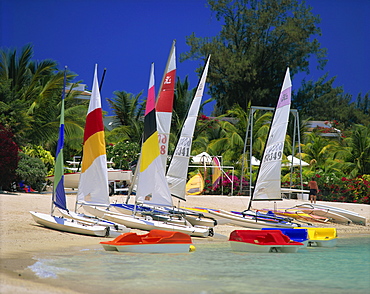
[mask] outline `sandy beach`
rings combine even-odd
[[[90,246],[98,245],[100,241],[107,240],[106,238],[93,237],[73,234],[53,230],[40,226],[33,221],[29,211],[49,213],[51,205],[51,197],[49,193],[44,194],[28,193],[6,193],[0,195],[0,226],[1,230],[0,243],[1,264],[0,279],[0,293],[78,293],[48,283],[34,275],[27,267],[35,262],[32,258],[35,254],[58,250],[65,251],[71,251]],[[315,226],[337,227],[338,237],[346,237],[370,234],[370,206],[365,204],[335,203],[325,202],[325,204],[356,212],[367,218],[367,225],[342,225],[333,223],[319,224],[315,223]],[[182,202],[181,206],[193,206],[213,208],[221,208],[227,210],[244,210],[248,204],[250,198],[241,196],[188,196],[186,203]],[[192,238],[195,244],[205,242],[222,242],[226,240],[230,232],[239,228],[231,225],[221,225],[215,227],[216,238]],[[303,202],[299,200],[290,200],[286,199],[277,203],[277,208],[288,208]],[[274,203],[264,202],[257,202],[253,204],[253,209],[274,208]],[[67,194],[68,207],[74,207],[75,193]],[[112,196],[111,201],[122,201],[122,196]],[[132,231],[144,233],[143,231],[134,230]]]

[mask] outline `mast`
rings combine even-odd
[[[99,87],[99,92],[101,93],[102,88],[106,72],[107,69],[105,67],[104,69],[101,80]]]

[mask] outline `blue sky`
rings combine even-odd
[[[158,90],[173,39],[177,39],[177,74],[182,80],[188,74],[191,88],[197,85],[198,77],[194,70],[204,63],[200,61],[187,61],[180,63],[178,55],[191,49],[185,44],[185,37],[194,32],[199,37],[209,37],[217,35],[221,28],[221,23],[216,20],[215,16],[206,6],[206,0],[31,0],[0,0],[0,44],[2,48],[7,47],[20,49],[29,42],[34,45],[34,60],[41,60],[49,58],[57,61],[61,68],[68,66],[70,70],[78,74],[77,80],[81,80],[91,89],[95,62],[99,67],[99,78],[107,67],[102,93],[103,110],[110,111],[106,98],[114,98],[113,92],[119,90],[136,94],[143,90],[146,97],[149,78],[150,64],[155,62],[155,85]],[[292,81],[294,89],[298,89],[302,78],[315,81],[325,73],[329,72],[329,77],[337,76],[334,86],[343,86],[345,92],[357,97],[360,92],[364,95],[370,88],[370,25],[369,20],[370,0],[307,0],[308,4],[313,7],[313,13],[321,16],[322,36],[318,38],[322,46],[328,49],[328,64],[323,71],[317,71],[313,63],[310,75],[301,74]],[[205,110],[209,115],[210,109]]]

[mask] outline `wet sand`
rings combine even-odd
[[[31,272],[27,267],[35,262],[32,257],[40,253],[47,253],[47,251],[71,251],[86,247],[97,246],[101,240],[106,242],[107,238],[85,236],[52,230],[39,225],[34,222],[29,211],[49,213],[51,205],[51,194],[20,193],[6,194],[0,194],[0,252],[1,259],[0,270],[0,293],[78,293],[66,288],[61,288],[51,284],[49,279],[40,279]],[[236,196],[202,196],[188,196],[187,202],[180,202],[180,206],[218,208],[226,210],[236,210],[240,211],[246,209],[250,197]],[[370,235],[370,206],[362,204],[340,203],[331,203],[325,202],[325,204],[354,211],[367,218],[367,226],[353,224],[345,225],[330,223],[321,224],[315,223],[315,226],[330,227],[336,227],[339,237]],[[221,225],[214,228],[216,236],[212,238],[193,238],[194,243],[226,241],[230,232],[239,228],[231,225]],[[288,208],[303,202],[299,200],[285,200],[276,203],[277,208]],[[253,202],[253,209],[267,208],[274,209],[274,202]],[[67,194],[68,207],[74,208],[75,194]],[[126,199],[119,196],[113,196],[110,200],[120,202]],[[131,231],[145,233],[138,230]]]

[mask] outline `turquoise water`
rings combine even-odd
[[[110,252],[104,251],[100,245],[87,249],[51,254],[41,257],[35,257],[36,263],[30,267],[39,277],[50,283],[59,285],[85,293],[133,293],[137,294],[146,293],[177,293],[181,294],[196,293],[202,294],[215,293],[352,293],[369,293],[370,285],[370,236],[349,239],[339,238],[337,246],[332,248],[312,247],[301,249],[296,253],[287,254],[283,253],[237,253],[231,251],[228,242],[214,242],[195,244],[196,252],[183,254],[141,254]]]

